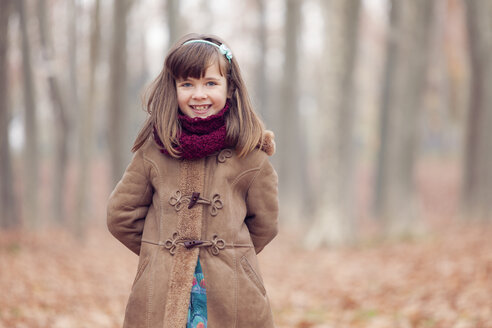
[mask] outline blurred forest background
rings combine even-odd
[[[492,327],[492,172],[492,1],[484,0],[164,0],[67,0],[0,0],[0,252],[0,327],[120,327],[126,301],[136,269],[136,259],[106,232],[106,200],[131,158],[130,148],[145,118],[140,99],[144,90],[161,69],[168,47],[183,34],[191,32],[216,34],[225,40],[238,60],[257,111],[276,136],[277,152],[272,159],[279,175],[282,226],[279,237],[259,256],[278,327]]]

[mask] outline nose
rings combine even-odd
[[[193,96],[192,94],[193,99],[203,99],[207,97],[207,96],[204,89],[200,86],[197,86],[194,91]]]

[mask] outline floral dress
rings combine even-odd
[[[197,264],[195,270],[189,306],[187,323],[186,328],[207,328],[207,304],[206,295],[205,280],[199,259],[198,257]]]

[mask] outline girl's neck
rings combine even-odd
[[[226,102],[224,108],[216,114],[203,118],[198,117],[192,118],[186,115],[180,113],[178,116],[182,129],[188,133],[193,134],[202,135],[216,130],[225,124],[225,115],[230,107],[229,102]]]
[[[225,117],[230,106],[228,101],[225,106],[219,113],[205,118],[191,118],[181,113],[179,115],[179,119],[181,127],[181,133],[179,137],[179,145],[173,147],[179,151],[182,158],[189,160],[193,160],[202,158],[208,156],[229,146],[226,141],[226,121]],[[159,146],[163,147],[163,145],[154,129],[154,138]],[[165,154],[169,154],[164,147],[160,151]]]

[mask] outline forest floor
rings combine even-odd
[[[492,327],[492,226],[449,225],[416,238],[395,242],[373,242],[362,246],[334,249],[305,250],[300,247],[298,237],[286,229],[259,255],[260,265],[273,310],[277,327],[317,328],[326,327],[410,327],[475,328]],[[79,242],[68,233],[56,230],[45,230],[36,234],[27,232],[0,232],[0,328],[41,327],[65,328],[92,327],[121,327],[126,302],[136,270],[137,258],[116,241],[102,227],[90,234],[86,242]]]
[[[492,224],[486,225],[460,222],[458,216],[460,167],[448,162],[432,160],[420,164],[417,177],[418,202],[427,228],[420,236],[392,241],[384,241],[372,238],[352,247],[306,250],[301,247],[303,232],[282,226],[278,237],[259,254],[259,262],[278,328],[360,328],[492,328]],[[108,234],[104,221],[109,185],[107,168],[100,164],[92,178],[92,229],[83,243],[65,231],[44,227],[36,233],[26,231],[0,232],[0,328],[106,328],[121,327],[126,303],[137,268],[137,257]],[[372,222],[365,214],[369,212],[370,170],[361,170],[357,193],[357,214],[366,225]],[[41,214],[47,211],[51,169],[44,171],[44,190],[40,192]],[[74,199],[74,172],[72,169],[66,194],[68,199]],[[69,204],[67,212],[73,212],[74,204]]]

